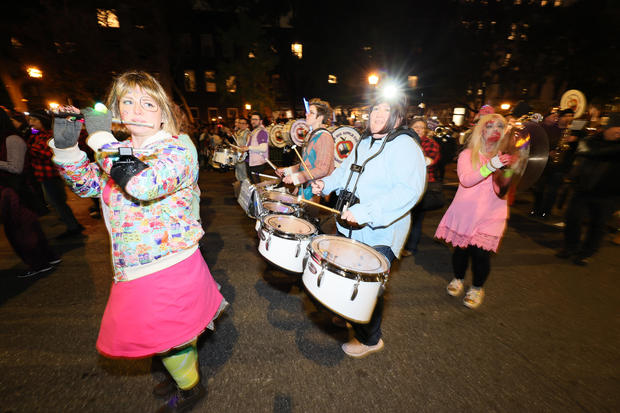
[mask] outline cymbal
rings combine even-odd
[[[541,175],[547,163],[549,152],[549,144],[547,134],[540,124],[536,122],[529,121],[519,128],[515,128],[506,139],[503,145],[502,152],[518,156],[518,160],[508,168],[503,168],[498,170],[493,173],[494,190],[499,197],[503,197],[508,191],[511,186],[515,186],[517,191],[525,191],[535,183]]]

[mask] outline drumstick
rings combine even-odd
[[[293,145],[292,147],[295,152],[300,160],[302,165],[304,166],[304,170],[308,173],[311,179],[311,180],[315,180],[309,169],[303,159],[299,153],[296,148],[296,145]]]
[[[298,201],[304,203],[312,205],[326,210],[339,215],[341,213],[339,210],[331,208],[315,202],[308,200],[307,200],[300,195],[298,197]]]
[[[263,156],[263,157],[266,161],[274,170],[275,171],[277,171],[277,168],[270,160]]]
[[[273,179],[277,180],[281,179],[279,177],[263,174],[258,173],[257,175],[259,176]]]
[[[229,146],[236,150],[241,151],[241,147],[235,145],[231,143],[229,143]]]

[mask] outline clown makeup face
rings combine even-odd
[[[504,122],[498,119],[488,120],[483,126],[482,131],[482,137],[484,145],[485,150],[488,154],[494,152],[497,146],[503,135],[504,130],[505,126]]]

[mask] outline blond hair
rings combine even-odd
[[[482,131],[486,123],[490,121],[498,120],[504,123],[504,132],[502,135],[501,140],[503,140],[506,135],[507,122],[504,117],[498,114],[488,114],[481,117],[480,118],[474,128],[469,138],[467,146],[471,151],[471,155],[472,167],[476,168],[480,166],[480,152],[484,144],[482,137]],[[491,158],[497,154],[497,148],[501,146],[498,144],[493,152],[484,155]]]
[[[106,105],[112,113],[113,117],[120,118],[119,102],[122,97],[137,87],[156,101],[162,112],[162,129],[170,134],[175,135],[179,134],[177,120],[173,112],[171,101],[160,83],[151,75],[142,71],[129,71],[122,74],[115,79],[111,87],[107,98]]]

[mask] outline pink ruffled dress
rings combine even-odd
[[[435,238],[442,239],[456,247],[465,248],[470,245],[479,247],[485,250],[496,252],[506,227],[508,215],[508,207],[506,199],[499,198],[494,191],[492,175],[485,178],[479,172],[479,167],[489,161],[484,156],[480,155],[480,166],[471,167],[471,149],[465,149],[458,158],[457,169],[459,180],[459,187],[451,204],[440,222],[435,234]]]

